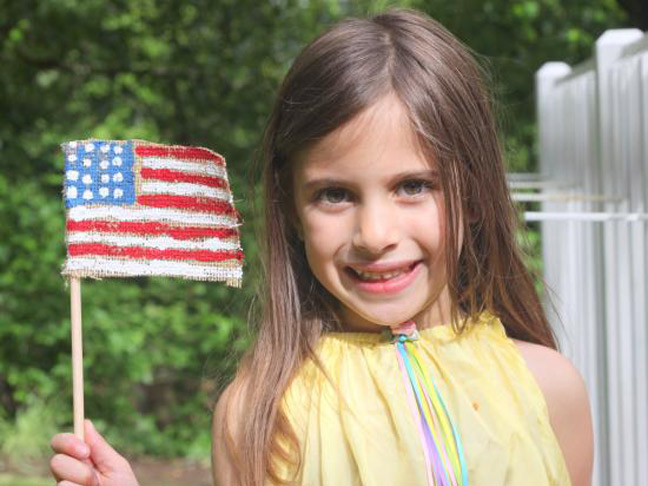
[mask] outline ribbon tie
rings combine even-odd
[[[428,482],[429,486],[469,486],[463,448],[458,431],[451,419],[444,401],[436,385],[423,365],[415,343],[420,337],[415,321],[411,320],[390,328],[391,342],[395,344],[396,354],[412,414],[419,431],[425,457]]]

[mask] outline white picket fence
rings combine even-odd
[[[648,272],[647,267],[648,217],[648,36],[635,29],[608,30],[597,40],[592,59],[574,67],[555,62],[544,64],[536,75],[541,178],[536,185],[542,190],[533,196],[542,201],[541,211],[525,213],[526,221],[541,221],[545,278],[554,292],[558,305],[558,316],[552,315],[551,320],[558,329],[562,351],[584,375],[592,403],[596,443],[594,477],[594,486],[648,486]]]

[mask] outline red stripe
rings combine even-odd
[[[220,165],[224,165],[224,161],[221,156],[207,149],[198,147],[183,147],[179,146],[175,147],[163,146],[158,147],[154,146],[137,146],[135,149],[137,155],[143,157],[150,156],[191,160],[205,161],[207,160],[212,161]]]
[[[195,197],[168,195],[138,195],[137,202],[145,206],[164,208],[175,208],[221,214],[236,216],[236,212],[231,204],[226,201],[201,197]]]
[[[179,240],[185,240],[197,238],[205,238],[212,237],[225,239],[238,236],[238,228],[200,227],[185,227],[181,228],[167,224],[148,222],[126,222],[104,221],[75,221],[71,220],[66,223],[66,231],[91,231],[111,233],[129,233],[141,235],[168,235]]]
[[[197,250],[180,250],[172,249],[162,250],[138,247],[120,247],[108,245],[100,243],[77,243],[68,245],[68,252],[70,256],[92,255],[113,256],[125,256],[140,259],[190,260],[194,260],[204,262],[219,262],[232,259],[243,260],[243,252],[239,251],[219,251]]]
[[[195,175],[177,171],[165,169],[154,169],[143,167],[140,172],[141,176],[146,179],[152,179],[171,182],[183,182],[194,183],[216,188],[227,188],[227,184],[222,178],[210,176]]]

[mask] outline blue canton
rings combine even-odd
[[[85,142],[69,142],[63,145],[63,150],[65,154],[65,173],[64,196],[66,208],[88,204],[129,205],[135,202],[134,152],[132,141],[121,143],[104,140],[94,140]]]

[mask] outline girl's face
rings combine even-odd
[[[417,148],[415,137],[408,124],[405,108],[395,96],[389,94],[350,122],[321,140],[297,159],[293,176],[297,224],[303,236],[307,259],[314,276],[339,301],[342,322],[346,330],[378,332],[386,326],[395,325],[413,318],[420,329],[446,323],[449,318],[450,302],[445,269],[444,236],[445,227],[443,194],[434,170]]]

